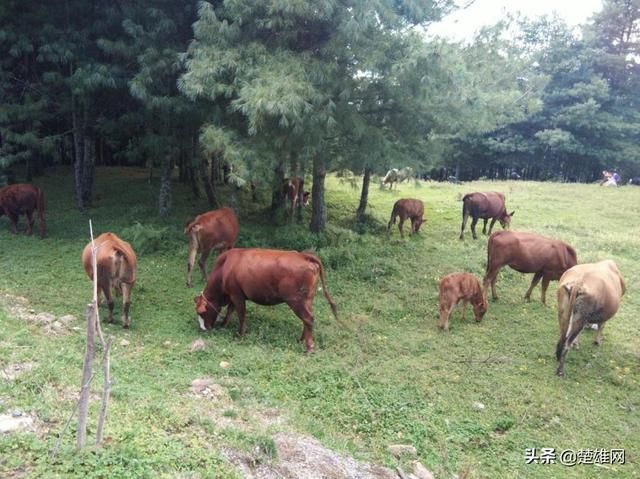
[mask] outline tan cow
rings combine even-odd
[[[606,260],[593,264],[583,264],[575,266],[565,272],[560,279],[557,292],[558,318],[560,330],[560,338],[557,344],[556,355],[558,362],[557,375],[564,376],[564,363],[569,346],[577,342],[578,336],[584,327],[594,324],[598,325],[598,332],[593,344],[600,345],[603,338],[602,334],[606,321],[613,317],[618,310],[621,299],[625,292],[625,282],[615,262],[611,260]]]
[[[109,312],[108,322],[113,323],[113,314],[114,304],[112,296],[112,289],[122,295],[123,301],[122,321],[124,328],[129,328],[130,324],[129,314],[131,295],[131,291],[136,281],[137,269],[137,258],[130,244],[122,240],[112,232],[102,234],[95,239],[95,245],[97,249],[96,263],[97,271],[98,292],[102,291],[107,301]],[[89,278],[93,281],[92,250],[92,243],[89,241],[82,254],[82,260],[84,268]]]
[[[186,225],[184,233],[189,236],[189,246],[187,272],[187,277],[186,281],[187,287],[192,287],[192,271],[198,251],[201,255],[198,263],[205,281],[207,280],[206,266],[208,257],[212,249],[217,249],[220,253],[234,247],[239,233],[239,224],[238,219],[233,209],[227,207],[208,212],[197,216],[194,220]]]
[[[399,199],[394,205],[389,223],[387,227],[387,235],[389,235],[391,226],[395,224],[397,217],[399,217],[400,221],[398,227],[402,238],[404,237],[403,226],[406,219],[410,219],[411,223],[411,235],[418,233],[421,226],[424,221],[424,205],[422,201],[417,199]]]
[[[479,281],[473,274],[463,272],[461,273],[453,273],[442,278],[439,284],[439,302],[440,320],[438,326],[446,331],[449,329],[449,318],[454,308],[458,305],[460,301],[463,301],[462,319],[464,319],[467,302],[472,304],[476,321],[481,321],[487,310],[488,306]]]
[[[501,268],[506,265],[521,273],[535,273],[531,284],[524,298],[529,302],[532,290],[542,278],[542,303],[546,305],[546,291],[550,281],[559,279],[565,271],[578,263],[575,248],[562,241],[531,233],[506,231],[500,231],[492,234],[489,239],[487,249],[487,267],[482,290],[486,293],[490,283],[493,299],[498,300],[495,287],[497,276]]]

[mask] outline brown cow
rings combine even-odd
[[[46,228],[44,215],[45,211],[44,196],[42,191],[36,186],[29,184],[13,184],[0,189],[0,217],[4,214],[8,217],[11,223],[11,230],[13,234],[17,234],[17,227],[18,219],[20,214],[26,214],[28,221],[27,233],[32,235],[33,219],[33,214],[34,210],[38,211],[39,228],[41,238],[44,238],[46,234]]]
[[[556,355],[558,362],[557,375],[564,376],[564,363],[569,347],[577,342],[578,336],[584,327],[593,324],[598,324],[598,332],[593,344],[600,345],[602,341],[602,334],[606,321],[613,317],[618,310],[621,299],[625,292],[625,282],[615,262],[610,259],[593,264],[583,264],[575,266],[565,272],[560,279],[557,292],[558,318],[560,329],[560,338],[557,344]]]
[[[467,303],[471,302],[474,311],[475,321],[480,322],[487,310],[488,306],[479,281],[473,274],[463,272],[461,273],[453,273],[446,276],[439,282],[439,302],[440,320],[438,326],[446,331],[449,329],[449,319],[453,310],[460,301],[463,301],[462,320],[464,317]]]
[[[239,223],[236,215],[233,209],[227,207],[208,212],[197,216],[194,220],[186,225],[184,233],[189,235],[189,245],[187,275],[186,283],[188,287],[192,287],[192,271],[197,253],[202,253],[198,262],[205,282],[207,278],[206,267],[207,260],[211,250],[216,249],[221,252],[234,247],[236,241],[239,233]]]
[[[483,290],[486,294],[489,284],[491,284],[493,300],[498,300],[495,288],[496,279],[501,268],[506,265],[522,273],[535,273],[531,284],[524,298],[529,301],[532,290],[542,278],[542,303],[546,304],[546,290],[550,281],[559,279],[566,270],[576,265],[577,261],[576,253],[573,247],[562,241],[530,233],[506,231],[499,231],[490,236],[487,248],[487,268],[483,286]]]
[[[303,322],[303,332],[300,340],[304,341],[306,352],[312,352],[314,348],[312,333],[314,318],[312,309],[318,278],[322,281],[323,293],[337,319],[336,306],[326,288],[324,270],[319,257],[309,253],[263,249],[252,249],[236,248],[223,253],[217,260],[215,266],[201,295],[194,298],[200,326],[203,330],[209,329],[213,326],[223,307],[229,305],[222,325],[227,325],[233,310],[237,310],[239,321],[239,336],[245,335],[245,301],[249,300],[261,305],[271,305],[286,303]]]
[[[488,219],[492,219],[489,228],[488,234],[491,235],[492,229],[496,221],[498,220],[503,228],[508,228],[511,222],[511,218],[515,212],[507,213],[504,194],[497,192],[476,192],[467,194],[463,198],[462,221],[460,239],[464,238],[464,231],[468,217],[472,217],[471,227],[473,239],[477,239],[475,227],[479,218],[484,219],[483,230],[483,234],[487,234],[486,228]]]
[[[417,199],[400,199],[395,203],[392,211],[390,220],[387,227],[387,235],[389,235],[391,226],[394,225],[398,216],[401,218],[398,227],[402,238],[404,238],[403,228],[404,222],[408,217],[411,221],[411,235],[418,233],[421,226],[424,221],[423,217],[424,213],[424,205],[422,201]]]
[[[292,218],[298,205],[304,206],[308,206],[309,202],[310,194],[309,192],[304,191],[304,178],[295,176],[290,178],[285,179],[282,188],[282,192],[288,207],[290,207],[290,214]]]
[[[129,314],[131,291],[136,281],[137,269],[137,259],[131,245],[112,233],[108,232],[102,234],[95,239],[95,245],[97,249],[96,258],[98,291],[102,291],[107,301],[109,313],[108,323],[113,323],[113,315],[114,303],[112,297],[112,288],[118,294],[122,294],[123,302],[122,322],[124,328],[129,328],[130,324]],[[92,243],[89,241],[82,254],[82,261],[86,272],[90,279],[93,280],[92,251]]]

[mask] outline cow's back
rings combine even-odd
[[[97,248],[96,255],[96,265],[98,272],[98,278],[112,278],[117,272],[113,270],[116,263],[115,253],[119,253],[122,258],[126,262],[119,281],[134,285],[137,275],[137,258],[133,249],[129,243],[121,239],[112,233],[108,232],[102,234],[94,239],[94,243]],[[84,268],[89,278],[93,279],[92,252],[92,244],[90,241],[83,250],[82,259]]]
[[[36,186],[29,184],[13,184],[0,189],[0,207],[9,212],[16,214],[36,210],[38,205],[38,198],[41,194],[40,190]]]
[[[401,217],[422,217],[424,213],[424,204],[421,200],[415,199],[399,199],[394,205],[393,210],[397,213],[401,215]]]
[[[611,317],[617,310],[620,300],[624,294],[626,289],[624,280],[615,262],[611,260],[605,260],[597,263],[588,263],[575,266],[567,270],[562,276],[559,284],[563,289],[570,290],[574,287],[578,287],[581,294],[589,295],[597,301],[607,313],[606,316]]]
[[[498,217],[506,211],[504,194],[497,192],[474,192],[465,195],[463,198],[463,202],[466,210],[474,216],[483,217]]]
[[[226,207],[199,215],[185,229],[185,234],[197,234],[199,242],[203,248],[207,249],[220,244],[227,248],[232,248],[235,244],[239,231],[239,224],[238,219],[233,209]]]

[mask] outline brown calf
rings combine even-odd
[[[39,229],[41,238],[44,238],[46,234],[46,227],[44,215],[45,211],[44,196],[41,190],[36,186],[29,184],[13,184],[0,189],[0,217],[4,214],[8,217],[11,223],[11,230],[13,234],[17,234],[17,226],[19,215],[24,213],[27,217],[28,221],[27,233],[32,235],[33,219],[33,214],[34,210],[38,210]]]
[[[508,228],[515,211],[507,213],[504,194],[497,192],[476,192],[465,195],[463,198],[462,223],[461,228],[460,239],[463,239],[464,230],[469,216],[472,217],[471,227],[473,239],[477,239],[475,227],[479,218],[484,219],[483,230],[483,234],[487,234],[486,228],[488,219],[492,219],[489,228],[488,234],[490,235],[495,222],[498,220],[503,228]]]
[[[482,291],[486,293],[490,283],[494,300],[498,299],[495,287],[498,273],[503,266],[507,265],[521,273],[535,273],[531,284],[524,298],[529,301],[532,290],[542,278],[542,303],[546,304],[546,290],[550,281],[559,279],[566,270],[576,265],[577,261],[575,249],[565,242],[531,233],[504,231],[500,231],[492,234],[489,239],[487,249],[487,268]]]
[[[312,333],[314,319],[312,306],[318,280],[322,281],[323,293],[337,319],[336,306],[326,288],[324,270],[319,257],[309,253],[263,249],[251,249],[235,248],[220,255],[201,295],[194,298],[200,326],[203,330],[210,329],[221,314],[222,307],[229,305],[222,325],[227,325],[233,310],[237,311],[239,322],[239,335],[245,335],[245,302],[249,300],[261,305],[271,305],[286,303],[303,322],[303,331],[300,340],[304,341],[306,353],[312,352],[314,348]]]
[[[234,247],[239,231],[239,223],[235,212],[230,208],[222,208],[199,215],[191,222],[186,225],[184,233],[189,236],[189,246],[187,272],[187,277],[186,281],[187,287],[192,287],[192,271],[198,251],[201,255],[198,263],[205,281],[207,280],[206,266],[207,260],[211,250],[215,249],[221,252]]]
[[[422,201],[417,199],[400,199],[395,203],[392,211],[390,220],[387,227],[387,235],[389,235],[391,226],[394,225],[398,216],[401,218],[398,226],[402,239],[404,237],[403,228],[404,222],[408,217],[411,221],[411,234],[417,233],[424,221],[423,217],[424,213],[424,205]]]
[[[610,259],[593,264],[583,264],[575,266],[566,271],[560,279],[557,292],[558,316],[560,331],[560,338],[557,344],[556,355],[558,362],[557,374],[563,377],[565,359],[569,347],[577,342],[578,336],[584,327],[593,324],[598,324],[598,332],[594,342],[597,346],[601,344],[603,331],[606,321],[613,317],[618,310],[621,299],[625,292],[625,282],[615,262]]]
[[[113,323],[113,314],[114,304],[112,296],[112,288],[117,294],[122,294],[123,302],[122,322],[124,328],[129,328],[130,324],[129,315],[131,292],[136,280],[137,270],[137,258],[130,244],[122,240],[113,233],[104,233],[95,238],[96,254],[97,280],[98,292],[102,291],[107,301],[109,313],[108,322]],[[89,242],[82,252],[82,260],[85,271],[89,278],[93,281],[92,248],[93,243]]]
[[[453,273],[442,278],[439,284],[439,303],[440,319],[438,326],[448,332],[449,326],[449,319],[453,310],[460,301],[463,301],[462,319],[464,319],[467,302],[472,304],[476,321],[481,321],[487,310],[488,306],[479,281],[473,274],[462,272],[464,273]]]

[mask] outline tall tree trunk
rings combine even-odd
[[[206,162],[201,156],[198,165],[198,169],[200,177],[204,187],[205,193],[207,197],[208,203],[211,208],[215,208],[219,207],[214,188],[211,179],[207,173]]]
[[[90,136],[85,135],[83,139],[83,161],[82,184],[82,194],[83,204],[85,207],[89,206],[91,202],[95,173],[95,141]]]
[[[162,166],[162,172],[160,181],[159,202],[159,215],[164,218],[169,215],[171,208],[171,171],[172,173],[171,164],[172,164],[171,157],[167,155],[164,159]]]
[[[310,231],[316,233],[323,231],[326,225],[326,208],[324,198],[325,187],[324,183],[326,175],[326,171],[325,158],[321,152],[314,157],[313,166],[312,206],[312,210],[310,227]]]
[[[361,192],[359,205],[356,214],[356,222],[363,222],[368,203],[369,185],[370,185],[371,169],[369,165],[365,165],[364,174],[362,188]]]
[[[272,197],[271,210],[275,212],[276,211],[281,208],[284,203],[283,186],[285,176],[284,172],[284,168],[281,162],[274,168],[274,179],[272,191]]]
[[[84,136],[83,125],[80,124],[78,108],[78,99],[72,94],[72,106],[71,110],[72,116],[72,120],[74,155],[74,176],[76,199],[77,206],[82,213],[85,208],[83,189],[84,167],[84,143],[81,138]]]

